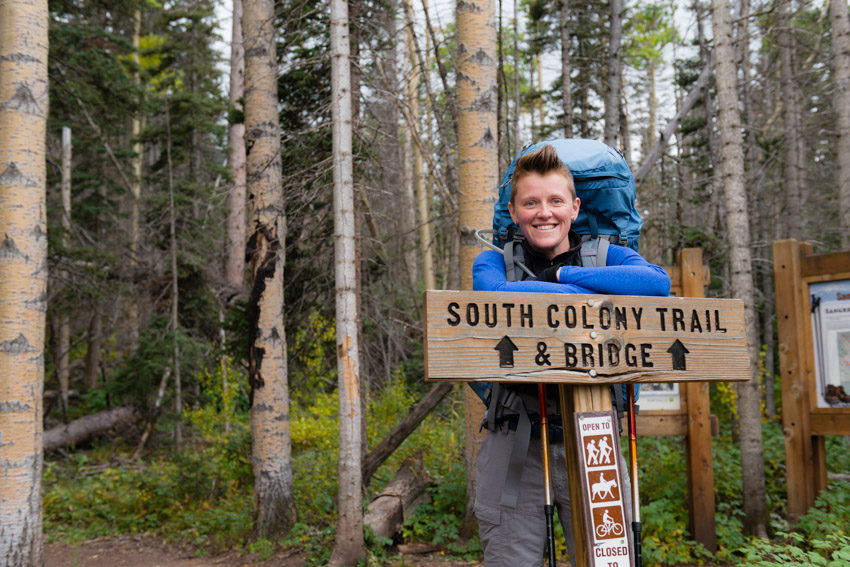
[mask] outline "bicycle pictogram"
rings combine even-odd
[[[595,530],[598,537],[603,538],[612,534],[615,536],[620,536],[623,532],[623,528],[621,524],[614,521],[609,514],[607,509],[605,511],[602,520],[604,521],[596,526]]]

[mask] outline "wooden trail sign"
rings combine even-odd
[[[425,296],[426,312],[426,380],[598,384],[640,382],[747,381],[750,377],[743,302],[739,300],[587,295],[502,293],[463,291],[427,291]]]

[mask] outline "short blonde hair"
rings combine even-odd
[[[549,143],[537,150],[522,156],[517,159],[514,172],[511,179],[510,202],[514,205],[518,182],[523,178],[531,174],[536,174],[544,176],[554,172],[563,175],[568,182],[568,187],[573,199],[577,198],[573,178],[569,169],[559,157],[555,148]]]

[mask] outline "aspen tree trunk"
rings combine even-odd
[[[241,290],[244,283],[246,234],[247,229],[245,205],[246,177],[245,163],[246,157],[244,136],[245,128],[244,123],[230,124],[228,132],[228,160],[233,176],[233,183],[227,193],[227,207],[225,257],[225,283],[235,291]],[[242,33],[242,0],[233,0],[233,17],[230,64],[230,103],[235,107],[241,104],[239,100],[244,96],[244,49]]]
[[[510,152],[511,137],[510,130],[510,115],[507,91],[507,81],[504,64],[503,9],[504,4],[503,0],[499,0],[498,4],[497,27],[497,51],[498,55],[497,70],[497,87],[498,93],[497,108],[498,154],[498,160],[500,175],[506,170],[512,156]]]
[[[590,89],[586,78],[581,88],[579,89],[580,97],[580,107],[581,111],[580,116],[581,125],[580,129],[582,138],[589,138],[591,134],[589,118],[590,112],[590,106],[589,95]],[[586,57],[588,49],[585,41],[579,38],[579,59]]]
[[[772,270],[763,268],[771,265],[770,251],[769,247],[764,246],[754,252],[758,260],[757,266],[763,267],[755,270],[754,279],[763,299],[758,317],[760,333],[763,338],[762,342],[765,346],[763,394],[768,417],[773,420],[776,416],[776,408],[774,396],[774,353],[773,316],[775,312],[775,290]],[[754,109],[750,84],[749,30],[750,10],[750,0],[739,0],[736,40],[738,66],[740,70],[740,95],[743,114],[742,118],[743,132],[754,132],[752,124]],[[757,159],[758,146],[754,141],[754,135],[750,134],[744,138],[744,157],[746,173],[746,186],[753,190],[755,202],[773,201],[772,195],[768,194],[769,188],[757,179],[759,169]],[[763,242],[771,242],[769,214],[761,214],[755,221],[756,239]]]
[[[515,111],[514,122],[514,142],[515,146],[511,156],[516,155],[525,143],[521,140],[520,133],[521,101],[520,96],[520,61],[518,40],[519,34],[519,22],[518,0],[514,0],[513,4],[514,22],[514,34],[513,39],[514,57],[514,72],[513,76],[514,80],[514,107]]]
[[[350,62],[349,16],[347,0],[331,0],[331,106],[333,122],[334,235],[334,249],[336,304],[336,329],[339,408],[338,515],[335,544],[330,561],[331,566],[353,566],[366,556],[363,528],[362,489],[362,457],[360,375],[357,286],[352,140],[352,100]]]
[[[413,157],[413,179],[417,204],[420,240],[419,247],[422,264],[423,278],[425,289],[436,289],[436,284],[434,260],[433,233],[433,220],[425,181],[422,152],[418,145],[414,145],[412,149]],[[419,63],[419,56],[414,38],[412,0],[404,0],[405,4],[407,39],[407,44],[411,68],[410,77],[407,88],[407,96],[411,114],[417,126],[420,124],[419,93],[420,75],[424,72]],[[420,127],[412,135],[422,132]]]
[[[386,94],[387,113],[386,120],[391,133],[391,142],[387,152],[381,152],[393,166],[400,168],[402,191],[398,194],[399,200],[402,238],[400,244],[403,254],[410,290],[418,290],[418,259],[416,235],[416,208],[412,176],[412,143],[410,128],[403,127],[397,101],[401,100],[399,81],[398,55],[395,49],[386,49],[376,63]],[[395,13],[395,1],[392,9],[381,13],[380,25],[389,37],[396,37],[398,33],[398,20]],[[402,56],[402,62],[408,59]]]
[[[712,0],[712,7],[715,50],[716,77],[721,143],[721,184],[724,189],[727,218],[727,234],[730,252],[731,278],[733,296],[745,302],[747,334],[749,346],[751,378],[749,382],[737,384],[741,436],[740,440],[742,460],[744,523],[748,532],[759,537],[767,537],[767,514],[761,428],[760,401],[758,382],[759,337],[757,331],[756,305],[753,284],[748,213],[740,119],[737,91],[737,73],[733,48],[731,19],[727,0]]]
[[[405,199],[404,209],[402,212],[405,222],[404,234],[408,236],[405,248],[405,260],[412,290],[418,290],[418,247],[415,235],[417,226],[417,203],[415,195],[414,169],[413,165],[414,157],[414,149],[413,132],[408,128],[399,126],[399,139],[403,141],[402,156],[402,181],[404,189],[403,195]]]
[[[607,59],[607,73],[605,103],[604,138],[604,143],[617,148],[617,140],[619,129],[620,73],[621,57],[622,19],[623,4],[622,0],[610,0],[610,24]]]
[[[63,415],[63,419],[67,424],[68,395],[69,387],[69,364],[70,334],[69,321],[67,313],[60,313],[58,322],[57,351],[55,359],[57,377],[60,387]],[[63,126],[62,133],[62,172],[61,195],[62,208],[61,225],[63,229],[62,242],[63,248],[68,247],[68,238],[71,228],[71,190],[72,152],[71,129]],[[65,287],[68,279],[68,273],[61,269],[58,273],[59,287]]]
[[[91,389],[97,387],[98,383],[99,360],[99,356],[101,333],[101,317],[96,306],[93,306],[88,328],[87,347],[83,377],[83,381],[87,388]]]
[[[46,204],[46,128],[48,113],[48,8],[46,0],[0,0],[0,163],[0,567],[42,567],[43,561],[41,494],[44,355],[47,270]]]
[[[350,93],[349,99],[351,104],[350,119],[352,134],[352,178],[354,231],[355,305],[357,337],[358,361],[363,359],[363,334],[360,316],[362,309],[362,226],[361,219],[371,213],[368,204],[368,197],[363,187],[356,183],[354,176],[354,141],[359,139],[360,120],[359,122],[361,72],[360,68],[361,0],[347,0],[349,40],[349,82],[347,88]],[[368,451],[368,442],[366,412],[367,395],[369,390],[369,375],[358,381],[360,406],[361,461],[365,458]],[[362,376],[358,369],[358,377]]]
[[[831,0],[830,5],[830,18],[832,29],[832,57],[831,64],[834,87],[833,108],[836,115],[837,149],[837,182],[839,197],[839,209],[841,240],[842,249],[850,249],[850,103],[850,32],[850,15],[848,15],[848,3],[843,0]]]
[[[536,123],[537,97],[535,92],[535,67],[537,59],[533,58],[529,58],[529,66],[528,70],[529,74],[528,79],[528,85],[530,94],[528,107],[530,122],[530,140],[533,141],[537,140],[539,135],[539,130],[537,130]]]
[[[173,358],[172,365],[174,369],[175,381],[175,410],[176,414],[175,429],[175,445],[178,453],[182,451],[182,387],[180,371],[180,355],[178,338],[179,324],[179,297],[176,228],[174,197],[173,168],[171,152],[171,124],[168,103],[166,100],[166,130],[167,136],[166,147],[168,174],[169,204],[169,220],[171,259],[172,285],[171,326],[173,337]]]
[[[801,235],[801,221],[802,213],[800,165],[798,120],[797,90],[794,81],[792,54],[791,22],[788,14],[789,0],[777,0],[777,7],[779,60],[780,59],[780,78],[783,101],[784,158],[785,200],[786,213],[784,217],[788,227],[788,237],[800,240]]]
[[[282,172],[277,91],[277,72],[274,30],[274,0],[246,0],[243,4],[243,36],[245,48],[245,109],[246,181],[252,233],[248,243],[251,270],[249,372],[252,391],[251,418],[252,440],[252,462],[254,473],[254,504],[257,535],[263,537],[277,536],[289,531],[296,519],[292,470],[288,379],[283,297],[286,232],[287,228],[282,190]]]
[[[465,0],[457,2],[457,85],[459,113],[458,151],[460,200],[459,205],[461,248],[460,253],[461,289],[472,289],[472,263],[481,250],[474,238],[474,229],[491,227],[492,200],[498,181],[498,165],[496,123],[496,45],[495,12],[493,0]],[[475,492],[475,462],[483,437],[476,427],[482,416],[483,406],[470,388],[464,388],[466,416],[467,506],[464,524],[468,533],[474,524],[472,508]]]
[[[650,109],[649,114],[648,141],[647,149],[658,139],[657,128],[657,105],[656,82],[656,70],[654,61],[650,61],[648,70],[649,74],[650,87],[649,100],[649,105]]]
[[[545,137],[545,108],[543,102],[543,84],[542,61],[541,55],[538,53],[536,57],[537,91],[535,99],[535,104],[537,108],[539,116],[539,124],[540,138]]]
[[[564,137],[568,138],[572,137],[572,107],[571,90],[570,31],[570,19],[569,0],[560,0],[560,20],[561,58],[562,68],[561,72],[562,82],[562,107],[564,115],[563,121],[564,133]]]
[[[718,190],[718,184],[717,175],[713,175],[709,182],[711,198],[710,211],[703,217],[708,219],[706,225],[710,227],[716,227],[717,232],[722,234],[726,232],[721,227],[724,222],[719,212],[723,191]],[[707,44],[704,31],[705,7],[700,1],[695,0],[693,6],[696,16],[698,41],[700,48],[700,59],[703,65],[707,66],[711,64],[712,56]],[[716,129],[708,127],[709,153],[712,158],[712,166],[714,166],[720,154]],[[707,124],[711,123],[711,117],[714,112],[714,96],[711,88],[706,88],[703,104]],[[724,283],[730,278],[723,278]],[[716,51],[713,57],[716,61]]]
[[[131,183],[130,223],[129,264],[131,273],[135,278],[135,270],[138,264],[139,244],[140,237],[139,230],[140,211],[139,206],[141,195],[142,162],[144,148],[142,143],[138,140],[142,127],[142,114],[140,109],[132,118],[131,127],[134,155],[131,161],[133,172],[133,177]],[[139,332],[139,315],[138,298],[136,293],[132,293],[127,308],[128,324],[130,336],[131,349],[135,349],[138,344]],[[139,65],[140,36],[141,24],[141,12],[137,9],[134,13],[133,44],[133,59],[136,65]],[[135,83],[139,83],[139,74],[134,72],[133,79]]]
[[[630,128],[630,123],[627,100],[622,95],[619,99],[618,109],[619,127],[619,134],[621,142],[620,147],[628,166],[632,167],[631,158],[631,138],[629,134]],[[625,83],[622,65],[620,65],[620,74],[619,84],[624,85]],[[662,171],[663,169],[663,155],[662,153]]]

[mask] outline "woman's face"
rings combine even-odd
[[[567,180],[563,175],[554,172],[542,176],[535,173],[524,176],[517,184],[514,201],[508,204],[510,214],[533,249],[550,259],[570,249],[569,234],[571,224],[578,215],[580,200],[572,196]]]

